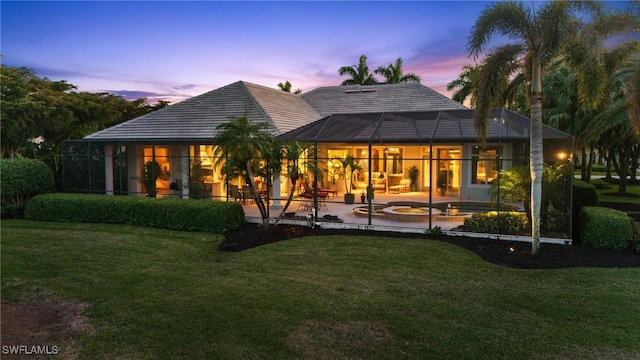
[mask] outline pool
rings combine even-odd
[[[373,209],[372,217],[380,218],[400,222],[420,222],[427,221],[432,214],[440,213],[440,210],[434,209],[430,209],[427,207],[413,207],[401,205],[396,206],[394,205],[375,205]],[[354,213],[359,216],[368,216],[368,206],[358,206],[353,209]]]
[[[434,215],[433,220],[440,221],[461,221],[470,216],[474,213],[492,211],[496,210],[495,204],[479,202],[459,202],[433,203],[431,209],[428,203],[407,201],[397,201],[395,202],[390,202],[385,205],[377,205],[373,206],[373,210],[372,217],[381,218],[401,222],[417,222],[428,221],[429,217]],[[354,213],[359,216],[369,216],[368,206],[358,206],[353,209]],[[501,211],[517,211],[520,209],[516,206],[503,204],[499,206]]]
[[[459,202],[432,203],[432,207],[441,211],[442,212],[446,212],[450,204],[451,206],[451,213],[457,213],[463,212],[466,213],[472,213],[493,211],[497,211],[496,205],[492,203],[482,202],[459,201]],[[398,201],[396,202],[391,202],[387,203],[387,206],[399,206],[422,207],[429,207],[429,203],[422,202]],[[520,209],[516,206],[504,204],[500,204],[500,211],[519,211]]]

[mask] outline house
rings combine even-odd
[[[489,117],[487,142],[483,144],[478,141],[473,126],[474,118],[471,110],[419,83],[362,86],[358,85],[323,87],[298,95],[246,82],[240,81],[86,136],[82,142],[104,150],[104,186],[96,189],[110,194],[116,191],[132,194],[147,193],[142,178],[144,164],[153,159],[160,164],[162,176],[156,180],[157,193],[192,198],[196,186],[199,194],[216,199],[229,199],[228,191],[219,168],[214,167],[213,142],[217,127],[231,118],[246,115],[254,121],[270,123],[281,140],[298,140],[317,144],[319,164],[324,168],[321,183],[343,193],[341,172],[336,159],[352,154],[362,168],[353,178],[354,186],[362,190],[371,182],[376,192],[409,191],[407,169],[414,166],[418,168],[420,176],[415,190],[439,196],[443,194],[453,199],[485,201],[489,199],[488,189],[500,170],[528,163],[529,119],[507,109],[494,109]],[[553,161],[556,153],[571,153],[573,138],[569,135],[545,125],[545,159]],[[273,196],[277,200],[291,185],[284,176],[275,180]],[[193,183],[196,175],[201,181]]]

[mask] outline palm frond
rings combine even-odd
[[[476,133],[483,142],[486,138],[486,119],[492,107],[505,105],[503,95],[508,81],[512,73],[520,67],[519,58],[525,50],[520,44],[502,45],[489,53],[478,70],[476,93],[475,124]]]
[[[628,107],[629,123],[639,137],[640,135],[640,61],[637,60],[623,70],[628,74],[625,83],[626,99]]]
[[[347,74],[350,78],[343,81],[340,85],[352,85],[356,84],[365,85],[370,85],[377,84],[378,82],[369,71],[368,65],[366,63],[367,57],[364,55],[360,55],[359,61],[357,65],[349,66],[344,66],[339,69],[339,75],[343,76]]]
[[[403,75],[400,79],[398,83],[415,82],[420,83],[421,79],[418,75],[411,73]]]
[[[542,63],[543,67],[557,55],[566,41],[575,29],[575,23],[570,15],[571,3],[563,1],[555,1],[546,4],[540,8],[536,15],[535,25],[539,43],[538,55]]]
[[[476,89],[475,81],[472,79],[476,76],[477,70],[477,66],[472,66],[468,64],[462,67],[462,71],[458,77],[452,81],[447,84],[446,89],[449,91],[457,90],[451,95],[453,100],[463,104],[466,99],[471,95],[471,103],[473,107],[475,104],[475,98],[474,94]]]
[[[497,34],[504,35],[517,42],[521,42],[530,37],[532,18],[531,11],[520,2],[508,1],[494,4],[484,9],[472,29],[472,33],[468,40],[467,48],[470,55],[477,59],[480,54],[484,51],[491,38]]]
[[[616,12],[614,13],[610,13],[595,17],[595,18],[592,24],[593,32],[603,38],[608,38],[615,35],[632,33],[640,31],[640,21],[637,15],[630,12]]]

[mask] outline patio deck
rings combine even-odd
[[[334,197],[330,197],[322,202],[325,206],[319,207],[317,224],[325,228],[350,228],[385,231],[391,231],[413,233],[424,233],[429,227],[429,220],[418,222],[402,222],[373,216],[369,226],[367,216],[356,215],[353,210],[356,207],[366,205],[361,203],[359,194],[356,194],[356,202],[352,204],[345,204],[343,200],[343,194]],[[432,216],[432,228],[439,226],[446,234],[498,239],[503,240],[527,242],[531,242],[531,238],[527,236],[459,232],[454,229],[463,223],[463,221],[437,221]],[[427,192],[408,192],[399,194],[375,193],[373,205],[385,205],[390,202],[405,201],[429,203],[429,196]],[[261,223],[260,214],[255,204],[244,204],[243,207],[248,223]],[[304,216],[311,214],[310,210],[299,210],[302,199],[296,196],[289,206],[287,212],[293,212],[297,215]],[[432,203],[451,203],[465,201],[456,196],[432,196]],[[565,245],[571,245],[571,239],[559,238],[541,237],[541,242]],[[281,212],[286,201],[286,197],[281,200],[282,206],[269,206],[270,218],[275,219]],[[343,223],[323,222],[323,215],[330,215],[337,216],[344,221]],[[306,224],[306,222],[298,220],[293,220],[285,218],[279,223]],[[521,209],[521,205],[517,203],[508,203]]]
[[[356,215],[353,210],[355,207],[366,206],[368,203],[361,203],[359,194],[356,194],[356,202],[353,204],[345,204],[343,200],[343,193],[336,196],[330,196],[325,200],[319,202],[318,214],[319,222],[322,222],[323,215],[330,215],[337,216],[344,221],[344,224],[349,224],[368,225],[368,216]],[[419,202],[427,204],[429,201],[429,196],[427,192],[407,192],[403,193],[375,193],[373,205],[385,205],[391,202],[404,201]],[[372,225],[384,227],[397,227],[405,229],[408,232],[423,232],[429,228],[428,216],[425,221],[415,222],[394,221],[394,220],[381,218],[376,216],[372,216]],[[294,199],[287,209],[287,212],[293,212],[297,215],[305,216],[313,211],[301,205],[302,201],[312,202],[312,200],[302,199],[298,197],[294,197]],[[450,230],[462,224],[462,220],[458,221],[436,221],[436,217],[432,214],[432,227],[438,226],[443,230]],[[462,201],[457,194],[454,196],[433,196],[432,203],[449,203]],[[243,207],[247,218],[260,218],[260,214],[255,204],[245,204]],[[283,206],[286,202],[286,197],[281,200],[282,206],[270,206],[270,217],[274,218],[278,216],[282,210]]]

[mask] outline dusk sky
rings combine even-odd
[[[77,86],[79,91],[116,93],[130,99],[144,97],[152,101],[163,99],[173,103],[240,80],[275,88],[287,79],[297,88],[307,91],[320,86],[339,85],[344,78],[337,75],[340,66],[356,64],[361,53],[367,55],[370,71],[403,57],[405,71],[420,75],[423,84],[448,96],[445,85],[457,77],[463,65],[472,63],[466,48],[467,40],[476,19],[490,2],[472,1],[358,2],[221,2],[213,1],[179,2],[150,1],[134,2],[23,2],[1,1],[1,63],[8,66],[23,66],[33,69],[39,77],[66,81]]]

